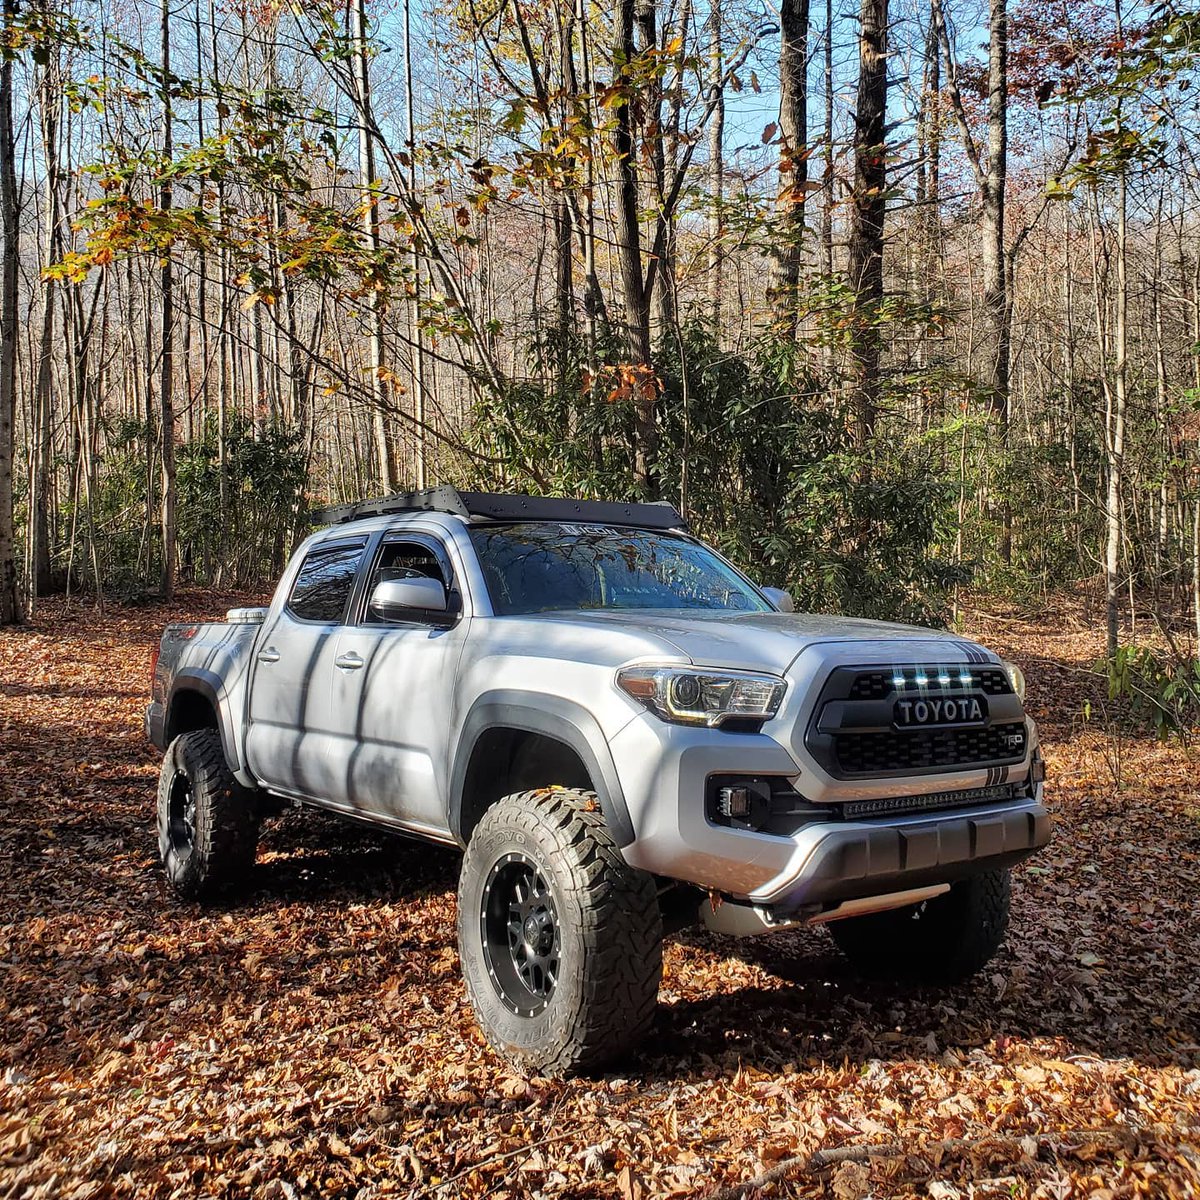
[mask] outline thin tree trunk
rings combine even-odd
[[[833,0],[825,0],[824,59],[824,128],[823,132],[824,154],[822,187],[823,193],[821,228],[822,262],[824,275],[830,279],[833,275],[833,217],[835,177],[834,172],[834,143],[833,136],[834,114],[833,31],[834,27]]]
[[[666,253],[666,231],[663,225],[667,215],[662,211],[665,189],[665,150],[662,123],[662,85],[658,74],[650,74],[639,85],[638,90],[644,125],[642,153],[649,162],[653,204],[658,211],[655,242],[662,245],[664,254],[653,270],[659,285],[652,295],[646,294],[647,308],[653,301],[658,337],[662,339],[671,320],[669,283],[666,276],[674,268]],[[640,42],[640,53],[654,52],[658,49],[656,0],[634,0],[634,23]],[[643,292],[649,292],[644,281]]]
[[[648,305],[642,275],[640,233],[638,221],[638,182],[634,148],[633,111],[626,99],[615,104],[615,145],[618,182],[614,221],[625,317],[625,328],[630,364],[635,368],[648,368],[651,364],[651,354]],[[653,472],[657,451],[656,389],[648,371],[635,375],[633,468],[634,482],[645,496],[654,496],[657,490]],[[614,54],[618,61],[629,64],[634,56],[634,0],[617,0],[614,35]]]
[[[34,596],[47,596],[53,589],[51,562],[51,520],[53,497],[52,437],[53,433],[53,372],[55,348],[56,284],[51,278],[43,278],[41,327],[34,401],[31,525],[32,557],[32,592]],[[45,166],[45,246],[43,265],[47,267],[61,257],[62,243],[59,184],[59,108],[61,97],[57,50],[52,50],[50,59],[38,74],[38,101]]]
[[[723,143],[725,110],[724,91],[722,86],[709,124],[709,160],[708,167],[710,202],[712,207],[709,219],[708,278],[709,311],[718,348],[721,341],[721,317],[724,255],[722,241],[724,225],[722,209],[724,198],[724,166]],[[722,15],[720,0],[711,0],[709,39],[710,70],[719,82],[723,76]]]
[[[16,176],[16,151],[13,120],[13,55],[5,54],[0,60],[0,232],[4,243],[0,254],[0,625],[21,623],[23,615],[18,585],[13,516],[13,469],[18,320],[18,279],[19,259],[18,196]],[[2,10],[5,28],[10,28],[16,16],[16,0],[3,0]]]
[[[809,0],[780,0],[781,43],[780,48],[780,108],[779,135],[782,141],[779,169],[779,244],[775,250],[769,296],[775,330],[784,337],[793,337],[796,331],[798,306],[797,297],[802,250],[807,174],[807,56],[809,21]]]
[[[421,277],[421,261],[414,247],[412,259],[414,287],[410,308],[410,329],[413,348],[413,369],[415,436],[415,476],[417,489],[427,486],[428,458],[427,435],[426,431],[427,407],[423,334],[420,321]],[[417,189],[416,166],[415,119],[411,30],[410,0],[404,0],[404,41],[408,169],[409,194],[415,198]]]
[[[160,376],[161,471],[162,479],[161,520],[162,558],[161,569],[161,594],[168,601],[174,597],[177,563],[176,530],[176,483],[175,422],[173,380],[174,354],[174,292],[173,257],[169,247],[163,255],[160,273],[161,305]],[[163,75],[163,127],[162,150],[164,164],[170,164],[173,154],[171,98],[167,81],[170,77],[170,10],[167,0],[163,0],[161,8],[161,54]],[[160,189],[160,208],[168,215],[172,209],[173,197],[169,174],[164,174]]]
[[[855,174],[848,248],[848,278],[854,294],[849,379],[856,443],[864,447],[873,434],[880,397],[880,362],[881,336],[878,322],[883,292],[883,239],[885,212],[888,0],[861,0],[860,69],[854,127]]]
[[[988,390],[989,406],[1003,430],[1008,424],[1011,323],[1011,308],[1007,286],[1005,239],[1005,200],[1007,169],[1007,24],[1006,0],[989,0],[988,146],[986,166],[980,183],[982,198],[984,305],[989,335]]]
[[[1116,177],[1117,197],[1116,264],[1117,282],[1114,312],[1113,347],[1113,418],[1108,439],[1108,475],[1105,509],[1106,536],[1104,562],[1106,605],[1106,646],[1110,660],[1115,657],[1119,645],[1120,553],[1123,536],[1123,514],[1122,507],[1127,397],[1128,328],[1127,184],[1125,167],[1121,164]],[[1115,117],[1118,135],[1123,127],[1122,101],[1117,99]],[[1115,10],[1118,39],[1122,36],[1121,0],[1117,0]]]
[[[364,0],[351,0],[350,9],[355,95],[357,110],[359,169],[363,232],[369,251],[378,255],[380,240],[377,205],[379,199],[373,187],[376,178],[367,41],[367,21]],[[394,473],[385,410],[382,297],[377,289],[372,289],[369,300],[370,322],[368,338],[369,360],[369,384],[379,484],[384,494],[395,491]]]
[[[1005,235],[1005,200],[1007,172],[1007,37],[1008,27],[1006,0],[989,0],[989,75],[987,164],[982,179],[984,304],[989,340],[988,402],[998,427],[1001,452],[1007,453],[1010,417],[1010,369],[1012,304],[1008,286],[1008,260]],[[1001,501],[1001,534],[999,550],[1002,561],[1009,563],[1012,557],[1012,506],[1007,494]]]
[[[1119,645],[1120,551],[1123,534],[1122,504],[1127,401],[1127,372],[1128,350],[1127,208],[1125,171],[1122,167],[1117,176],[1117,214],[1116,251],[1117,293],[1115,298],[1113,340],[1113,416],[1108,441],[1108,474],[1105,509],[1105,578],[1107,651],[1111,660],[1115,655]]]

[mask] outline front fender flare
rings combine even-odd
[[[571,701],[510,689],[485,692],[473,703],[464,721],[457,745],[451,778],[449,819],[451,832],[461,845],[466,843],[462,835],[463,795],[469,766],[479,739],[489,730],[500,728],[518,729],[557,739],[571,748],[580,758],[596,792],[610,835],[619,848],[633,843],[635,835],[623,792],[607,740],[594,716],[581,705]]]

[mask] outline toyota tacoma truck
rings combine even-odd
[[[1023,674],[979,645],[947,631],[794,612],[786,593],[759,586],[693,535],[672,506],[501,496],[438,488],[323,511],[321,528],[299,546],[268,608],[231,609],[225,622],[168,626],[155,661],[146,731],[164,755],[157,800],[158,841],[168,880],[184,898],[206,900],[244,885],[252,869],[261,820],[289,804],[309,805],[464,851],[458,890],[458,942],[467,991],[487,1041],[519,1069],[557,1074],[596,1069],[633,1047],[654,1019],[663,935],[699,922],[723,934],[751,935],[822,922],[857,969],[877,975],[953,982],[979,970],[997,950],[1008,924],[1011,867],[1050,839],[1037,730],[1023,708]]]

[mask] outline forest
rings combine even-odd
[[[441,1198],[1063,1200],[1200,1195],[1200,802],[1194,750],[1200,710],[1200,8],[1181,0],[311,0],[0,0],[0,1200]],[[548,496],[665,501],[757,583],[789,590],[798,609],[946,626],[1021,667],[1044,755],[1052,842],[1013,874],[1008,942],[969,982],[941,989],[856,975],[816,923],[744,941],[690,927],[667,938],[652,1036],[619,1070],[568,1080],[524,1076],[487,1048],[464,991],[456,929],[458,853],[290,809],[268,822],[239,907],[169,897],[153,817],[161,758],[147,742],[146,704],[163,627],[264,601],[321,507],[438,484]]]
[[[14,621],[52,594],[169,598],[177,585],[254,586],[273,580],[316,506],[434,483],[599,498],[666,497],[736,561],[812,609],[935,621],[953,615],[962,586],[1030,598],[1076,583],[1104,589],[1108,656],[1136,652],[1140,625],[1174,631],[1158,676],[1185,674],[1200,617],[1200,430],[1200,203],[1196,132],[1197,12],[1185,8],[1040,0],[865,0],[857,12],[806,0],[621,0],[611,13],[574,0],[413,5],[226,3],[54,7],[11,0],[0,86],[3,319],[0,383],[0,619]]]

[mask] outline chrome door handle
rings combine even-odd
[[[338,656],[335,660],[335,666],[342,669],[349,670],[356,670],[362,668],[365,662],[356,652],[350,651]]]
[[[278,650],[273,647],[266,647],[257,655],[257,659],[260,663],[269,664],[275,663],[279,661],[281,656]]]

